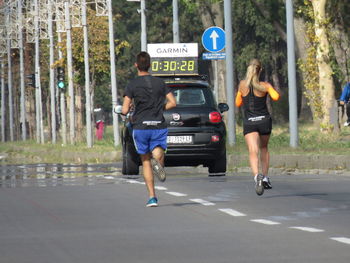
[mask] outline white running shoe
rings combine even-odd
[[[350,122],[348,121],[347,120],[344,124],[345,127],[350,126]]]
[[[268,176],[264,176],[263,181],[263,182],[264,189],[272,189],[272,185],[270,181],[270,178]]]
[[[255,186],[256,194],[260,196],[261,195],[264,193],[264,187],[263,180],[264,176],[261,174],[257,174],[254,179],[256,183]]]
[[[152,166],[153,174],[156,175],[159,180],[159,181],[164,182],[166,180],[166,176],[165,171],[163,167],[157,159],[153,158],[151,158],[151,164]]]

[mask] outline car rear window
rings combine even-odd
[[[176,102],[178,106],[199,106],[207,104],[205,95],[203,89],[199,88],[191,87],[188,87],[184,88],[172,88],[173,93],[176,99]]]

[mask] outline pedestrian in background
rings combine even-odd
[[[150,55],[146,52],[140,52],[137,56],[135,66],[138,72],[138,77],[129,82],[125,90],[124,99],[122,109],[122,114],[126,115],[130,110],[131,104],[133,100],[134,109],[132,121],[133,136],[135,147],[141,158],[144,178],[149,194],[149,199],[146,205],[148,207],[153,207],[158,206],[158,200],[155,193],[154,182],[154,173],[161,181],[165,181],[164,162],[164,152],[167,147],[167,138],[168,130],[162,111],[170,109],[176,106],[176,101],[174,96],[161,78],[151,76],[148,71],[150,66]]]
[[[266,102],[268,93],[274,101],[279,100],[279,95],[273,87],[267,82],[263,82],[259,81],[260,74],[263,69],[259,60],[253,59],[248,66],[245,79],[240,81],[236,99],[236,106],[239,107],[243,105],[243,110],[244,114],[243,119],[243,132],[249,153],[250,166],[254,177],[256,193],[261,196],[264,192],[264,189],[271,189],[272,187],[268,174],[270,157],[268,150],[268,144],[272,128],[272,120],[268,110]],[[261,170],[261,174],[259,171],[259,160],[260,158]]]
[[[94,109],[95,118],[96,136],[97,140],[101,140],[103,139],[104,129],[104,112],[103,108],[100,107],[100,105],[97,106],[99,107]]]
[[[342,93],[340,97],[339,102],[342,106],[343,105],[345,104],[347,117],[347,121],[344,124],[344,126],[350,126],[350,105],[349,101],[350,97],[350,82],[349,82],[344,85]]]

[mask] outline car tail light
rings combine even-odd
[[[210,113],[209,114],[209,121],[213,123],[220,123],[222,121],[222,117],[220,113],[218,112],[212,112]]]
[[[220,140],[220,136],[218,135],[212,135],[211,138],[211,142],[219,142]]]

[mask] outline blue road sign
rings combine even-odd
[[[202,42],[203,46],[207,51],[212,52],[218,52],[222,50],[225,46],[225,32],[222,28],[218,27],[210,27],[205,30],[202,36]]]

